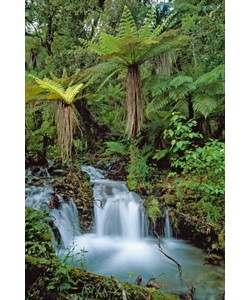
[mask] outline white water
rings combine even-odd
[[[98,237],[111,236],[118,236],[126,240],[137,240],[146,235],[145,221],[144,210],[142,204],[142,199],[135,193],[128,190],[125,182],[121,182],[105,179],[102,171],[89,166],[83,166],[81,171],[87,172],[90,176],[90,181],[93,185],[95,204],[94,209],[96,233]]]
[[[61,205],[58,209],[54,208],[53,209],[49,208],[49,202],[51,198],[53,193],[53,189],[48,183],[44,182],[43,186],[35,186],[33,185],[26,187],[26,198],[25,203],[26,207],[31,207],[37,210],[41,209],[45,209],[52,218],[54,222],[54,224],[58,229],[60,233],[61,239],[61,246],[65,248],[69,246],[73,241],[75,236],[81,234],[78,217],[78,212],[75,204],[72,198],[66,203],[61,196],[57,195]]]
[[[178,274],[178,270],[175,264],[160,253],[153,237],[146,237],[146,223],[141,198],[127,189],[125,182],[112,181],[104,178],[104,172],[88,166],[81,169],[90,174],[94,192],[95,204],[95,225],[93,229],[93,233],[81,234],[79,227],[77,211],[73,201],[63,203],[60,209],[49,210],[49,214],[56,219],[55,224],[59,229],[63,243],[62,248],[58,250],[58,255],[68,254],[69,247],[75,264],[84,259],[85,268],[90,271],[99,274],[108,276],[113,275],[122,280],[133,282],[139,274],[143,277],[142,285],[146,283],[151,276],[158,277],[157,282],[164,285],[164,290],[171,293],[186,292],[187,288],[181,281]],[[195,287],[195,300],[215,300],[224,292],[224,268],[219,266],[204,265],[205,252],[183,241],[170,238],[172,234],[168,214],[166,214],[165,238],[161,239],[161,244],[164,250],[181,264],[183,269],[183,278]],[[43,187],[31,186],[27,188],[26,205],[37,208],[42,207],[49,207],[45,204],[51,196],[53,191],[51,187],[45,184]],[[83,258],[81,253],[83,250],[88,251]]]

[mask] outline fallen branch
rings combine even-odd
[[[165,284],[161,284],[161,285],[156,282],[156,278],[155,277],[151,277],[148,281],[146,285],[144,286],[150,288],[161,289],[164,285]]]
[[[180,297],[184,300],[192,300],[194,295],[195,289],[192,284],[189,283],[185,281],[182,277],[182,268],[180,264],[173,258],[166,253],[161,246],[160,241],[160,239],[157,233],[155,231],[156,237],[157,235],[158,241],[156,243],[158,246],[160,252],[166,257],[171,260],[177,265],[181,281],[187,286],[189,290],[185,293],[181,293]]]
[[[134,284],[140,286],[142,280],[142,276],[140,275],[138,275],[136,279]]]
[[[122,300],[127,300],[126,291],[125,290],[117,279],[113,276],[110,277],[115,281],[116,285],[122,292]]]
[[[173,258],[166,253],[161,246],[160,241],[160,239],[156,231],[155,230],[156,237],[157,235],[158,241],[156,243],[158,247],[160,252],[166,257],[171,260],[177,265],[180,276],[182,276],[182,268],[180,264]]]

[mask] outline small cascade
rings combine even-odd
[[[126,185],[126,182],[109,180],[110,179],[104,179],[103,171],[94,168],[89,166],[85,166],[81,169],[90,175],[93,186],[95,202],[95,206],[94,208],[96,232],[98,236],[118,236],[124,239],[135,240],[145,236],[146,232],[144,210],[142,204],[142,200],[138,194],[129,191]]]
[[[165,237],[168,238],[172,238],[173,234],[172,233],[172,228],[171,228],[169,216],[168,209],[166,209],[166,213],[165,226]]]
[[[135,274],[130,280],[134,282],[139,273],[142,277],[142,285],[146,285],[150,277],[159,277],[159,283],[164,285],[163,291],[173,293],[180,293],[187,292],[187,287],[179,278],[178,270],[175,264],[160,253],[155,242],[155,237],[151,236],[146,237],[147,227],[145,214],[140,196],[128,190],[125,182],[110,180],[104,177],[105,172],[89,166],[85,166],[80,169],[89,174],[93,185],[94,199],[95,228],[93,233],[82,233],[79,225],[77,208],[73,200],[65,201],[59,194],[55,194],[47,178],[43,177],[43,184],[35,178],[34,182],[29,180],[26,189],[26,205],[35,209],[45,209],[52,218],[61,236],[61,245],[59,249],[54,241],[54,246],[58,255],[68,257],[68,248],[71,252],[70,263],[77,265],[84,260],[84,268],[90,272],[108,276],[112,275],[124,281],[128,281],[128,274]],[[172,234],[168,212],[166,209],[165,230],[165,238],[161,238],[161,244],[164,251],[177,260],[182,266],[184,275],[195,287],[195,298],[200,300],[215,299],[224,291],[224,267],[204,265],[204,260],[207,254],[184,241],[171,238]],[[54,196],[58,199],[57,208],[52,208]],[[27,176],[36,176],[36,175],[28,172]],[[82,256],[82,249],[87,253]]]
[[[74,237],[81,234],[78,217],[78,212],[75,204],[72,198],[67,202],[64,201],[63,197],[56,195],[60,203],[60,208],[51,208],[50,202],[52,197],[54,193],[53,188],[49,184],[45,182],[43,186],[26,186],[26,198],[25,203],[26,207],[30,207],[37,210],[45,209],[48,215],[52,217],[54,224],[58,229],[60,233],[61,239],[61,246],[65,248],[73,241]]]
[[[56,208],[50,210],[49,215],[53,217],[54,219],[54,224],[58,229],[60,233],[62,246],[65,248],[73,242],[75,236],[81,235],[81,231],[78,218],[78,212],[75,204],[72,198],[70,198],[69,202],[65,202],[62,197],[58,195],[58,197],[61,203],[61,205],[58,209],[54,209]]]

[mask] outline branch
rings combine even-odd
[[[122,292],[122,300],[127,300],[127,298],[125,290],[117,279],[113,276],[110,277],[115,281],[115,282],[117,286]]]
[[[160,252],[166,257],[171,260],[177,265],[180,276],[182,276],[182,268],[180,264],[173,258],[166,253],[161,246],[160,241],[159,234],[158,236],[157,232],[154,232],[156,235],[158,239],[158,241],[156,243],[158,247]]]
[[[156,235],[158,239],[158,242],[156,242],[158,246],[160,252],[169,259],[173,261],[177,265],[179,272],[181,281],[186,285],[188,286],[189,290],[185,293],[181,293],[182,298],[180,299],[188,300],[192,300],[194,295],[195,289],[192,284],[185,281],[182,277],[182,268],[180,264],[174,259],[167,254],[163,249],[161,246],[160,241],[160,239],[157,233],[155,232]]]

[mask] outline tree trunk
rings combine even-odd
[[[136,138],[141,129],[143,120],[142,99],[142,84],[140,75],[139,66],[137,65],[131,65],[133,66],[129,66],[126,81],[127,103],[127,119],[126,132],[130,135],[132,135],[133,139],[137,139]]]
[[[104,125],[100,125],[96,123],[90,112],[84,99],[80,99],[74,103],[76,108],[79,113],[81,117],[81,119],[88,144],[91,148],[95,149],[95,143],[99,135],[104,136],[106,133],[110,131],[108,127]]]
[[[192,101],[191,102],[191,98],[189,95],[188,101],[188,105],[189,119],[193,119],[194,117],[194,111]]]

